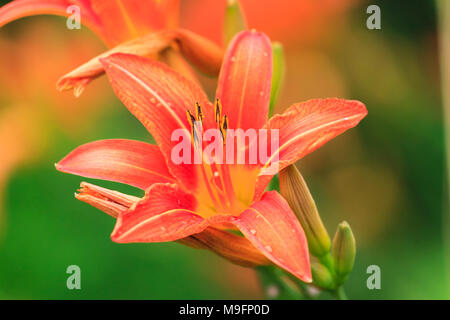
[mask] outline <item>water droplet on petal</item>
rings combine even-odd
[[[256,234],[256,230],[255,229],[251,229],[250,231],[254,236]]]
[[[268,252],[272,252],[272,247],[270,245],[266,245],[268,246],[265,246],[265,248]]]
[[[217,171],[214,172],[214,177],[219,177],[219,172]]]
[[[348,120],[348,117],[345,117],[344,120]]]

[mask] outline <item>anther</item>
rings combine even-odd
[[[226,115],[224,115],[221,127],[221,132],[224,143],[225,143],[227,130],[228,128],[228,119]]]
[[[196,103],[196,116],[198,121],[202,121],[203,119],[203,115],[201,107],[197,101]]]
[[[197,146],[199,142],[199,139],[197,131],[196,119],[191,113],[188,109],[187,112],[187,117],[189,122],[191,126],[191,132],[192,138],[194,141],[194,146]]]
[[[219,125],[220,125],[221,113],[221,108],[222,110],[221,104],[219,99],[217,97],[215,107],[215,122]]]

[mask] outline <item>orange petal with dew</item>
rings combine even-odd
[[[139,242],[162,242],[178,240],[203,231],[208,225],[207,221],[195,213],[197,205],[195,197],[183,191],[175,185],[167,184],[155,184],[148,189],[144,198],[126,212],[118,216],[116,225],[111,235],[111,239],[116,242],[122,243]]]
[[[272,49],[270,40],[265,34],[254,31],[243,31],[236,35],[230,43],[225,55],[220,73],[218,86],[216,96],[222,102],[222,113],[228,116],[229,124],[229,128],[234,129],[241,128],[245,130],[251,128],[256,130],[262,127],[267,121],[271,87],[272,69]]]
[[[334,98],[326,99],[314,99],[292,105],[282,114],[274,115],[268,122],[265,127],[270,130],[274,129],[279,131],[279,145],[278,149],[274,150],[267,162],[268,163],[273,159],[278,158],[279,170],[280,170],[302,158],[320,147],[335,137],[349,129],[356,126],[367,114],[367,110],[363,103],[355,100],[349,100]],[[255,193],[255,200],[261,195],[270,180],[270,176],[259,176]]]
[[[307,240],[303,230],[298,220],[287,203],[281,195],[274,191],[269,191],[264,194],[260,201],[254,203],[250,208],[246,210],[232,221],[252,244],[263,253],[267,258],[280,267],[286,270],[305,282],[311,282],[312,280]]]
[[[182,76],[162,63],[137,56],[124,54],[115,54],[102,60],[106,73],[116,94],[129,110],[134,114],[153,136],[165,158],[170,172],[175,177],[189,190],[193,190],[197,184],[197,176],[194,164],[182,163],[177,164],[172,159],[172,152],[179,143],[179,137],[172,140],[173,133],[179,132],[186,139],[190,139],[191,126],[186,117],[186,110],[194,111],[195,103],[198,102],[204,109],[205,114],[212,111],[212,107],[208,100],[206,95],[200,87]]]

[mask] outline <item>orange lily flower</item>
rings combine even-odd
[[[160,62],[129,54],[114,54],[101,60],[114,91],[131,113],[135,115],[155,139],[157,146],[130,140],[102,140],[79,146],[56,165],[57,170],[91,178],[109,180],[128,184],[145,190],[145,196],[141,199],[83,183],[78,198],[118,218],[111,236],[112,240],[119,243],[142,242],[186,241],[195,246],[196,239],[202,245],[202,234],[207,233],[225,246],[234,246],[233,241],[212,229],[227,233],[226,229],[237,228],[259,253],[275,264],[306,282],[312,282],[307,242],[301,225],[283,197],[275,191],[263,192],[274,173],[263,174],[265,164],[222,164],[203,160],[199,163],[177,163],[172,160],[172,153],[178,142],[171,139],[173,132],[181,129],[196,138],[202,129],[217,128],[225,137],[229,129],[273,129],[279,131],[279,147],[270,154],[279,156],[279,169],[286,167],[358,123],[368,113],[362,102],[338,99],[316,99],[292,105],[286,112],[267,121],[272,75],[272,49],[270,40],[265,34],[254,31],[243,31],[235,36],[226,51],[219,78],[215,104],[210,103],[200,87]],[[237,156],[249,149],[247,143],[245,148],[236,150]],[[252,261],[263,263],[256,254]]]
[[[22,17],[43,14],[52,14],[64,16],[72,15],[67,10],[71,5],[79,6],[81,22],[93,30],[111,49],[96,57],[69,73],[60,78],[57,83],[57,89],[62,90],[74,89],[75,96],[79,96],[90,81],[103,74],[100,58],[119,52],[140,55],[155,58],[164,58],[186,76],[195,80],[194,74],[189,64],[181,58],[179,52],[202,71],[209,74],[218,74],[223,54],[223,50],[213,42],[188,30],[178,28],[178,20],[179,0],[150,0],[146,1],[134,0],[112,0],[108,1],[100,0],[16,0],[0,8],[0,27],[12,21]]]

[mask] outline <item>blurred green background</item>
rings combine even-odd
[[[444,142],[437,35],[436,7],[432,0],[350,1],[347,7],[330,9],[325,18],[322,9],[307,15],[312,19],[297,19],[294,14],[287,26],[259,25],[255,17],[255,26],[284,44],[286,55],[286,78],[276,111],[281,112],[292,103],[312,98],[335,96],[360,100],[366,104],[369,113],[359,126],[332,141],[298,163],[315,199],[328,231],[332,236],[340,220],[348,220],[355,234],[358,249],[355,267],[345,286],[349,298],[370,299],[446,299],[450,297],[446,277],[444,235],[450,229],[444,223]],[[110,217],[75,199],[73,195],[83,178],[57,172],[52,165],[77,146],[96,139],[125,138],[152,141],[150,136],[114,95],[105,78],[95,80],[77,100],[70,92],[59,93],[54,89],[57,78],[105,49],[98,38],[84,26],[81,30],[66,30],[64,18],[43,16],[19,20],[0,29],[0,193],[0,299],[193,299],[262,298],[263,294],[253,271],[233,265],[209,252],[196,250],[172,243],[148,244],[115,244],[109,237],[115,222]],[[366,24],[368,4],[377,4],[381,7],[382,30],[367,30]],[[66,268],[73,263],[81,268],[81,290],[68,290]],[[366,285],[368,266],[373,264],[381,267],[381,290],[369,290]],[[117,184],[97,181],[100,185],[139,196],[141,191]],[[214,94],[215,79],[202,79],[209,94]],[[261,1],[263,15],[265,5],[272,1]],[[305,9],[300,4],[290,11]],[[272,17],[268,20],[278,20],[284,17]]]

